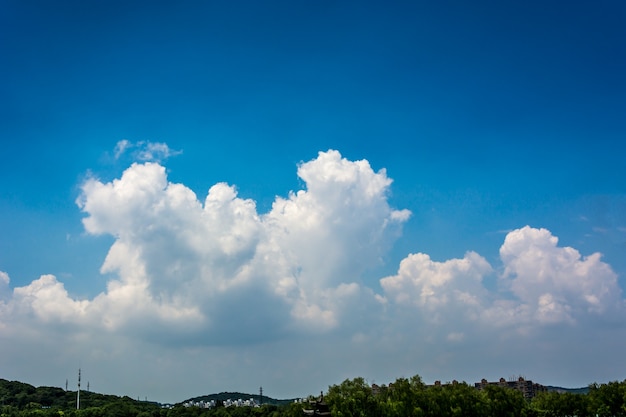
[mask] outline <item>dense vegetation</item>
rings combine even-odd
[[[362,417],[377,416],[402,417],[408,416],[467,417],[516,417],[520,416],[555,417],[567,416],[592,417],[626,416],[626,381],[590,386],[588,394],[579,394],[552,392],[541,393],[530,401],[525,399],[520,391],[491,384],[481,391],[465,383],[446,384],[439,386],[426,386],[418,375],[409,379],[402,378],[393,383],[393,388],[383,386],[375,396],[370,386],[361,378],[345,381],[339,385],[331,386],[325,398],[330,407],[333,416],[339,417],[358,416]]]
[[[324,398],[334,417],[401,417],[416,416],[451,417],[455,416],[474,417],[559,417],[563,416],[596,417],[626,416],[626,381],[590,385],[588,394],[549,392],[543,393],[529,401],[523,398],[521,393],[512,389],[496,386],[489,386],[482,392],[465,383],[446,384],[439,386],[426,386],[418,375],[408,379],[402,377],[389,386],[382,386],[378,392],[373,391],[363,378],[355,378],[330,387]],[[302,409],[311,407],[310,403],[292,403],[284,405],[266,404],[260,407],[219,407],[207,409],[177,405],[172,408],[162,408],[159,404],[133,400],[129,398],[85,392],[81,392],[81,410],[76,410],[76,393],[53,387],[36,387],[18,382],[12,382],[0,379],[0,417],[223,417],[227,416],[238,417],[250,416],[259,417],[299,417],[303,415]]]

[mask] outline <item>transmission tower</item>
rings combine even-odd
[[[80,392],[81,374],[81,370],[79,367],[78,374],[78,382],[77,401],[77,410],[81,409],[80,408]]]

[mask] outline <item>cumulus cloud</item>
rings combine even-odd
[[[79,321],[89,303],[88,301],[80,301],[74,300],[68,296],[63,284],[57,281],[55,276],[51,275],[44,275],[32,282],[27,286],[15,288],[13,298],[15,308],[25,310],[31,312],[40,320],[46,323],[64,323],[72,321]]]
[[[55,277],[47,274],[8,295],[9,275],[0,272],[0,289],[7,301],[2,308],[15,314],[29,314],[44,322],[90,323],[107,331],[150,336],[153,328],[177,334],[182,343],[226,344],[239,339],[247,341],[301,331],[325,331],[347,325],[360,327],[354,317],[383,316],[383,311],[414,311],[423,323],[453,325],[444,332],[448,341],[460,342],[467,338],[458,323],[487,323],[493,326],[528,326],[536,324],[576,323],[579,317],[621,310],[623,303],[616,275],[597,253],[584,258],[573,248],[558,246],[558,239],[547,230],[526,227],[508,232],[500,251],[502,267],[500,292],[486,289],[482,280],[496,271],[482,256],[469,250],[462,259],[435,261],[426,253],[411,254],[401,261],[397,274],[380,279],[381,295],[361,281],[364,271],[379,264],[412,213],[391,208],[387,200],[391,180],[384,169],[375,172],[366,160],[349,161],[332,149],[297,167],[305,188],[276,199],[269,213],[258,215],[254,200],[239,198],[236,187],[222,182],[211,186],[203,202],[186,186],[169,182],[165,168],[157,162],[134,163],[118,178],[106,183],[91,177],[84,182],[77,204],[86,215],[83,221],[86,232],[95,235],[109,235],[115,238],[100,271],[110,277],[106,289],[92,300],[74,300]],[[115,149],[117,155],[134,146],[167,154],[167,146],[120,141]],[[259,334],[249,330],[268,326],[273,330]],[[247,338],[240,338],[242,327]]]
[[[622,308],[622,298],[616,275],[609,265],[601,261],[601,256],[598,252],[584,258],[575,248],[558,246],[558,239],[545,229],[537,229],[527,226],[508,234],[500,250],[500,254],[504,267],[502,282],[518,299],[532,311],[532,318],[541,322],[574,322],[578,316],[589,314],[601,314]]]
[[[625,314],[624,303],[616,275],[608,264],[602,262],[599,253],[583,257],[575,248],[558,246],[558,239],[547,230],[527,226],[508,232],[500,249],[500,265],[491,266],[482,256],[470,251],[463,258],[435,261],[423,253],[412,254],[401,260],[397,274],[380,279],[388,320],[374,322],[382,324],[372,332],[382,342],[377,346],[387,357],[406,358],[406,363],[419,363],[420,372],[438,378],[459,378],[466,375],[477,380],[487,375],[502,376],[502,372],[522,372],[540,380],[567,375],[568,381],[576,380],[583,385],[599,375],[614,375],[605,359],[589,358],[588,351],[602,344],[605,357],[613,357],[625,347],[614,330],[623,331]],[[584,364],[584,367],[572,367],[572,363]],[[494,277],[499,285],[494,289]],[[539,364],[551,363],[549,368]]]
[[[86,216],[83,220],[85,230],[92,235],[109,235],[115,238],[100,271],[109,277],[106,289],[92,300],[73,300],[55,276],[45,275],[24,287],[16,288],[8,305],[14,315],[31,315],[42,323],[71,323],[156,341],[160,335],[174,335],[177,343],[219,345],[263,340],[291,333],[323,332],[341,327],[360,325],[354,318],[380,307],[379,297],[360,280],[364,271],[379,264],[411,214],[408,210],[395,210],[388,205],[388,192],[392,181],[383,169],[375,173],[367,161],[349,161],[332,149],[298,166],[298,174],[306,188],[277,198],[268,214],[258,215],[254,201],[240,198],[234,186],[223,183],[213,184],[203,202],[185,185],[168,182],[165,168],[157,162],[133,163],[119,178],[106,182],[91,177],[84,182],[77,203]],[[116,148],[117,155],[136,145],[123,140]],[[144,147],[153,150],[166,151],[159,147]]]
[[[492,272],[492,268],[484,258],[474,252],[469,252],[461,259],[453,259],[442,262],[432,261],[428,255],[421,253],[409,255],[401,261],[397,275],[383,278],[380,282],[386,296],[401,308],[414,308],[419,315],[415,318],[427,327],[432,326],[441,327],[428,332],[429,337],[435,337],[435,333],[439,333],[449,341],[458,341],[463,339],[462,329],[466,320],[475,320],[485,307],[487,292],[482,283],[482,279]],[[451,329],[457,329],[446,336],[445,335]]]
[[[412,304],[428,310],[434,311],[454,305],[462,304],[479,306],[483,297],[479,296],[484,292],[481,284],[482,278],[493,270],[488,262],[482,257],[474,252],[468,252],[463,259],[454,259],[443,262],[432,261],[428,255],[421,253],[410,255],[402,261],[397,275],[381,279],[381,284],[386,293],[400,304]]]
[[[318,159],[299,165],[298,174],[308,188],[292,194],[287,199],[277,198],[270,212],[263,218],[267,239],[263,248],[267,258],[277,265],[289,268],[283,270],[277,284],[280,292],[286,295],[296,289],[300,295],[298,311],[312,311],[319,307],[327,313],[318,317],[328,317],[335,303],[330,302],[325,290],[339,285],[359,282],[361,275],[366,268],[378,265],[394,240],[399,236],[402,224],[410,217],[409,210],[392,210],[388,204],[387,194],[391,181],[384,170],[374,172],[367,161],[352,162],[342,158],[337,150],[318,154]],[[300,314],[302,318],[313,317],[309,314]],[[333,320],[325,320],[329,326]]]
[[[545,229],[538,229],[528,226],[508,232],[499,251],[503,269],[499,277],[501,288],[498,292],[488,291],[482,281],[495,270],[484,258],[473,252],[468,252],[463,259],[453,259],[442,262],[432,261],[428,255],[421,253],[410,255],[401,261],[397,275],[381,279],[381,285],[386,296],[399,305],[410,306],[423,314],[421,320],[441,322],[445,317],[458,317],[450,320],[450,325],[460,317],[490,326],[510,326],[526,331],[530,327],[559,324],[573,325],[581,318],[587,318],[591,315],[608,319],[614,314],[623,312],[623,302],[616,275],[609,265],[601,261],[601,255],[597,253],[584,257],[572,247],[558,247],[558,239]]]

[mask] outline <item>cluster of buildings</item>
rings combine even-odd
[[[474,387],[479,390],[482,390],[491,385],[514,389],[520,391],[526,399],[531,399],[541,392],[546,392],[548,388],[540,384],[534,383],[530,380],[526,380],[521,376],[517,379],[505,380],[504,378],[500,378],[498,382],[490,382],[484,379],[474,384]],[[380,388],[377,384],[372,384],[372,391],[375,395],[380,392]],[[455,380],[450,383],[447,383],[443,385],[455,385],[459,382]],[[442,386],[441,381],[435,381],[434,386]],[[389,388],[393,390],[393,383],[389,384]]]
[[[235,400],[228,399],[222,402],[224,407],[258,407],[261,405],[255,399],[251,398],[246,400],[239,399]],[[217,404],[215,400],[211,400],[209,401],[190,401],[183,403],[184,408],[185,407],[214,408]]]
[[[547,387],[529,380],[525,380],[521,375],[517,380],[510,380],[508,381],[502,378],[497,382],[489,382],[485,379],[480,380],[482,381],[474,384],[475,388],[481,390],[490,385],[495,385],[514,389],[520,391],[526,399],[530,399],[534,397],[539,393],[547,391]]]
[[[217,405],[216,404],[215,400],[212,400],[208,401],[192,401],[184,402],[182,405],[185,407],[190,407],[209,408],[213,408]]]

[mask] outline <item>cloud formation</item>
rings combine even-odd
[[[455,366],[455,346],[474,346],[499,339],[501,346],[517,346],[531,334],[544,334],[544,329],[575,329],[624,317],[624,303],[616,274],[598,253],[584,257],[572,247],[561,247],[550,231],[527,226],[508,232],[500,249],[500,265],[493,265],[476,252],[468,251],[463,258],[435,261],[426,253],[410,254],[401,261],[396,274],[380,278],[380,288],[362,280],[367,270],[379,266],[411,215],[409,210],[392,208],[387,199],[392,182],[384,169],[375,172],[367,161],[349,161],[332,149],[297,167],[304,188],[276,198],[269,213],[259,214],[254,201],[240,197],[235,186],[220,182],[210,187],[203,201],[186,185],[169,182],[165,166],[155,162],[134,163],[112,182],[89,177],[82,185],[77,204],[85,215],[83,222],[87,234],[112,236],[114,240],[100,269],[109,282],[94,299],[74,299],[54,275],[44,275],[24,287],[10,288],[9,274],[0,271],[0,338],[24,340],[46,333],[50,338],[81,340],[92,355],[103,356],[102,346],[154,346],[161,350],[179,346],[188,349],[215,349],[279,343],[285,346],[298,346],[300,338],[333,337],[338,350],[367,361],[382,352],[406,355],[450,367]],[[427,346],[439,343],[435,353],[423,348],[418,352],[402,353],[400,346]],[[120,141],[115,153],[123,153],[132,144]],[[498,288],[487,288],[486,278],[497,278]],[[308,355],[323,355],[324,347],[312,352]]]
[[[226,317],[230,326],[256,328],[269,323],[277,334],[303,328],[327,330],[340,325],[341,306],[361,293],[359,281],[366,268],[376,266],[400,233],[402,224],[411,216],[409,210],[393,210],[386,200],[391,181],[384,170],[374,172],[367,161],[347,161],[337,151],[320,152],[315,160],[300,164],[298,174],[307,187],[275,201],[269,213],[260,216],[253,201],[238,197],[235,187],[222,183],[212,186],[202,203],[188,187],[168,182],[165,168],[157,163],[132,164],[119,179],[104,183],[92,177],[84,183],[78,205],[87,216],[84,220],[86,232],[96,235],[106,234],[116,237],[100,271],[115,277],[109,281],[106,292],[92,300],[86,308],[108,330],[126,329],[137,332],[139,323],[174,329],[188,329],[190,336],[203,332],[203,343],[228,343],[232,333],[221,324]],[[243,307],[252,302],[256,305],[254,312]]]
[[[126,152],[131,152],[134,160],[144,162],[162,162],[173,156],[182,154],[182,151],[171,149],[166,143],[158,142],[144,141],[132,142],[126,139],[118,141],[115,147],[113,156],[115,160],[120,159]]]
[[[468,252],[463,259],[453,259],[442,262],[432,261],[428,255],[421,253],[409,255],[401,263],[397,274],[380,280],[386,296],[399,305],[406,305],[428,314],[428,319],[433,320],[445,312],[456,311],[460,316],[496,326],[535,326],[547,324],[575,324],[578,319],[593,316],[599,318],[623,313],[624,304],[616,275],[608,264],[601,261],[601,255],[596,253],[584,258],[575,248],[558,246],[558,239],[547,230],[526,226],[508,233],[499,251],[503,269],[499,276],[500,292],[489,292],[483,284],[483,279],[494,272],[494,268],[482,257],[474,252]]]
[[[558,239],[545,229],[535,229],[528,226],[508,233],[500,250],[500,255],[505,268],[501,278],[504,284],[532,313],[532,318],[542,323],[567,322],[575,322],[578,318],[588,314],[601,315],[608,312],[613,313],[623,308],[622,292],[618,284],[617,277],[609,265],[601,261],[601,254],[597,253],[584,257],[573,247],[558,247]]]

